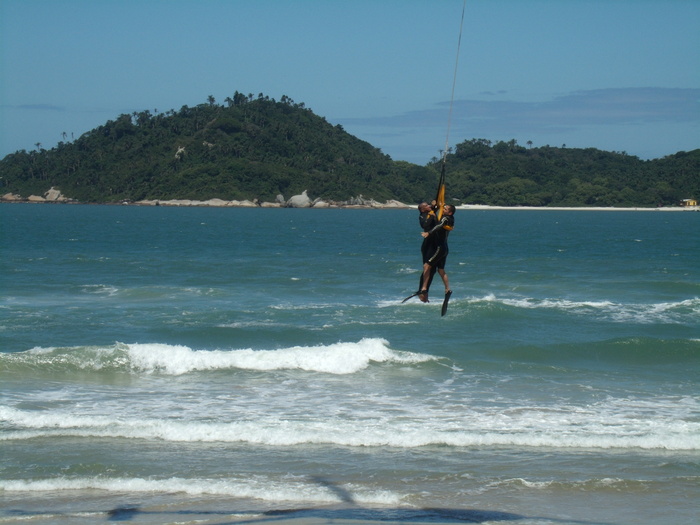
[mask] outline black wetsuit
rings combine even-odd
[[[421,213],[419,216],[420,225],[424,232],[428,232],[434,228],[437,224],[437,218],[434,212],[431,209],[430,211]],[[433,239],[430,237],[424,238],[421,246],[422,260],[423,264],[428,263],[429,256],[434,252]],[[432,281],[436,269],[432,267],[428,282],[424,285],[423,280],[423,272],[421,269],[421,274],[419,280],[419,290],[428,290]]]
[[[421,213],[419,217],[420,225],[424,232],[430,232],[437,224],[437,218],[434,212],[432,211]],[[423,239],[423,242],[421,248],[423,263],[428,263],[429,253],[433,251],[431,248],[431,244],[433,244],[433,239],[429,237]]]
[[[447,240],[449,233],[454,227],[454,217],[450,215],[444,215],[441,219],[429,232],[430,234],[426,240],[432,239],[428,253],[428,258],[426,262],[434,269],[444,269],[446,260],[449,250]]]

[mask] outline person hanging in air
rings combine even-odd
[[[433,274],[437,270],[445,286],[445,294],[451,294],[448,276],[445,271],[445,263],[449,250],[447,241],[449,233],[454,227],[454,220],[455,206],[447,204],[443,208],[443,215],[440,221],[428,231],[421,232],[424,239],[424,245],[428,240],[426,251],[427,259],[424,258],[424,262],[422,278],[421,282],[422,286],[419,296],[420,300],[424,302],[428,301],[429,284]]]
[[[423,232],[428,232],[434,228],[437,224],[437,217],[432,206],[425,201],[418,204],[419,216],[419,222]],[[421,246],[422,262],[423,264],[427,263],[430,256],[434,250],[431,245],[433,239],[424,238]],[[430,273],[428,281],[424,283],[423,271],[421,271],[418,290],[429,290],[433,278],[435,273],[435,267]],[[427,296],[419,298],[427,302]]]

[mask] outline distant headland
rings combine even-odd
[[[643,160],[623,152],[609,152],[591,148],[539,145],[475,138],[457,143],[421,165],[393,160],[382,151],[285,96],[279,102],[262,94],[257,97],[236,93],[219,105],[211,96],[206,103],[165,112],[144,111],[121,115],[73,140],[60,142],[53,148],[13,152],[0,160],[0,193],[4,202],[66,202],[179,206],[340,207],[405,207],[395,203],[417,203],[434,195],[438,179],[445,167],[448,202],[457,206],[476,204],[520,209],[583,208],[675,208],[682,202],[700,198],[700,149],[679,152],[660,159]],[[303,199],[305,189],[311,198]]]

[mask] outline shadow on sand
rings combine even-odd
[[[139,507],[118,507],[105,512],[107,522],[168,523],[181,520],[186,517],[192,520],[203,521],[216,520],[216,525],[257,524],[291,521],[303,522],[307,520],[315,524],[338,523],[398,522],[403,523],[494,523],[536,519],[545,523],[560,524],[605,525],[597,522],[566,520],[536,516],[527,516],[505,512],[489,510],[466,509],[397,507],[391,508],[378,507],[372,508],[358,504],[351,493],[340,485],[320,476],[313,476],[311,480],[325,487],[337,496],[341,503],[330,506],[321,506],[272,510],[268,511],[250,510],[193,510],[155,511],[146,510]],[[54,512],[35,512],[18,509],[5,509],[5,516],[16,516],[40,518],[43,514],[55,516],[62,514]],[[218,521],[226,516],[230,521]]]

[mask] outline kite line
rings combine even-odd
[[[441,219],[445,202],[445,181],[446,159],[449,148],[449,137],[451,125],[453,110],[455,89],[457,76],[463,28],[464,17],[466,6],[466,0],[464,0],[460,23],[460,27],[456,55],[451,94],[447,126],[445,145],[442,156],[441,165],[441,171],[436,198],[437,214],[438,220]]]

